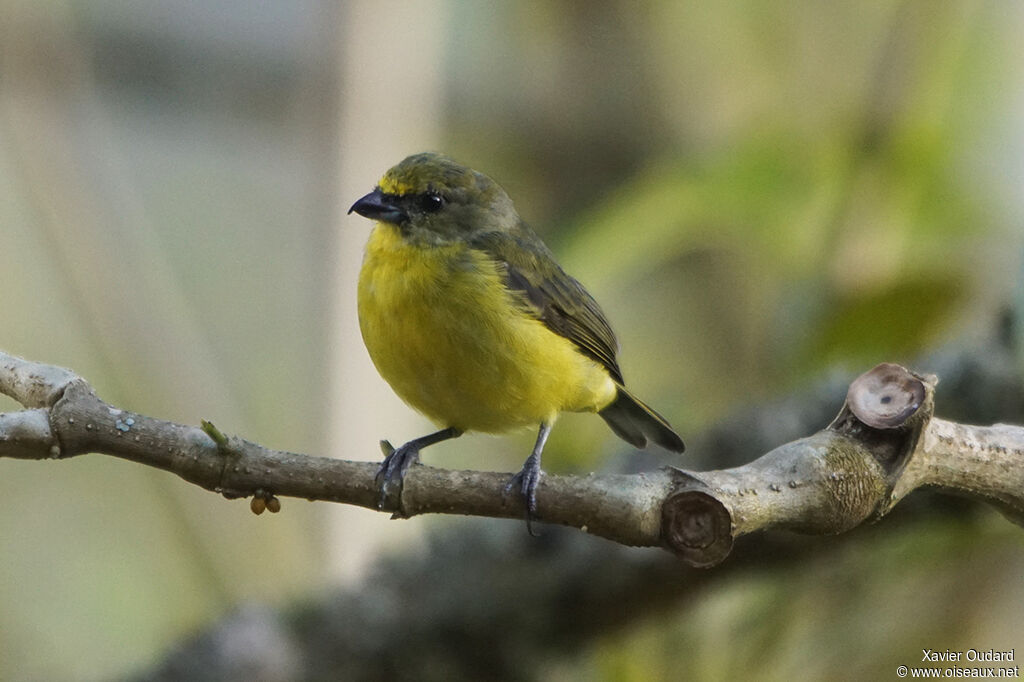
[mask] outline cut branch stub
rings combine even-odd
[[[831,534],[844,532],[886,512],[887,493],[913,450],[933,410],[935,378],[920,376],[896,364],[883,363],[855,380],[848,390],[846,403],[829,428],[803,439],[782,445],[742,467],[693,474],[675,470],[675,486],[662,505],[662,542],[693,566],[713,566],[730,554],[736,536],[772,527],[785,528],[805,533]]]
[[[710,567],[719,563],[730,554],[734,540],[731,513],[719,499],[709,492],[701,481],[676,470],[675,474],[686,477],[672,494],[668,496],[662,506],[662,528],[663,540],[668,547],[690,565],[698,567]]]
[[[852,382],[847,393],[847,405],[856,418],[868,426],[879,429],[891,429],[901,426],[913,415],[917,412],[926,399],[925,383],[923,379],[900,365],[889,363],[882,363]]]
[[[901,474],[908,457],[913,453],[922,432],[934,413],[934,390],[938,380],[934,375],[920,375],[894,363],[882,363],[853,381],[850,386],[844,406],[829,428],[854,438],[870,449],[879,463],[885,468],[887,482],[891,486]]]

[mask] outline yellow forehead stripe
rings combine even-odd
[[[442,155],[428,152],[410,156],[386,172],[379,184],[380,189],[387,194],[399,195],[418,194],[431,189],[442,190],[463,185],[476,175],[473,172]]]
[[[379,182],[379,187],[383,193],[402,196],[407,194],[414,193],[414,188],[408,183],[388,172]]]

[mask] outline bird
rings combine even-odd
[[[652,442],[680,454],[685,443],[666,419],[627,390],[617,359],[619,344],[603,310],[584,287],[564,271],[542,239],[521,219],[505,189],[489,177],[435,151],[410,155],[387,171],[373,190],[356,201],[348,211],[375,221],[368,239],[358,280],[357,311],[363,342],[376,369],[403,401],[435,423],[440,430],[411,440],[387,454],[376,475],[383,499],[392,483],[400,487],[409,466],[418,461],[422,448],[471,432],[500,433],[531,426],[539,428],[535,444],[520,472],[511,477],[505,493],[517,490],[525,504],[527,524],[539,518],[536,493],[542,475],[541,455],[552,427],[561,412],[597,412],[617,435],[638,449]]]

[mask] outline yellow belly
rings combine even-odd
[[[575,345],[516,308],[496,268],[484,253],[464,245],[416,246],[407,243],[394,226],[377,223],[369,241],[359,281],[358,306],[361,331],[369,354],[381,375],[403,400],[441,426],[494,433],[554,419],[560,411],[597,411],[614,400],[617,388],[604,368],[576,350]]]

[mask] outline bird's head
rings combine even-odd
[[[440,153],[426,152],[410,156],[386,172],[376,188],[353,204],[349,211],[371,219],[397,226],[407,238],[430,243],[444,243],[468,238],[482,232],[510,230],[520,221],[506,192],[488,176],[461,165]]]

